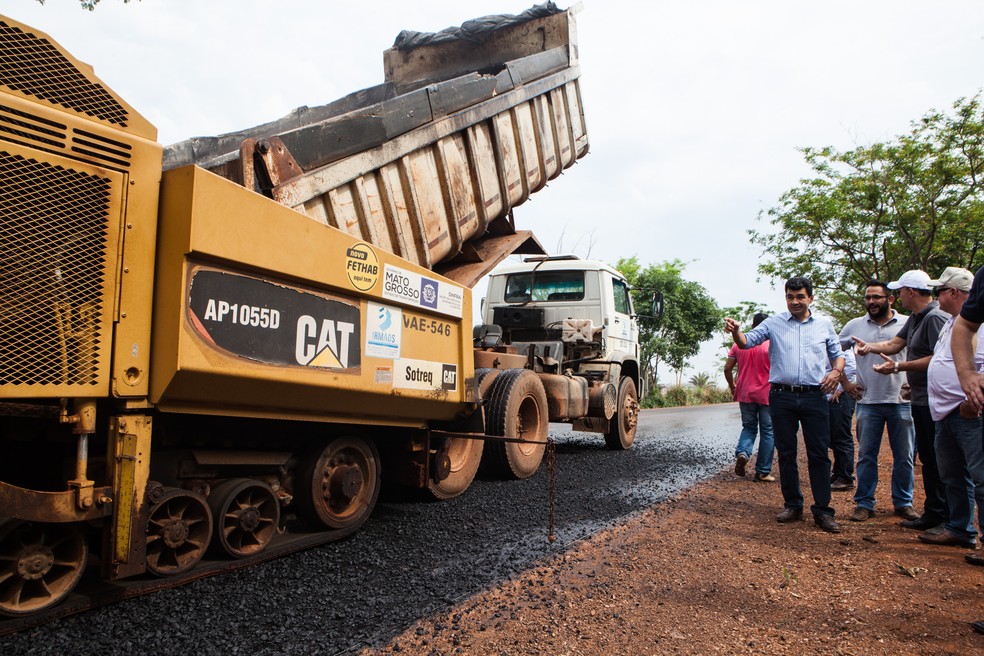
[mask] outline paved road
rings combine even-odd
[[[569,432],[565,425],[550,425],[557,443],[555,513],[557,542],[548,543],[549,497],[545,469],[526,481],[477,481],[464,496],[445,503],[425,503],[383,499],[364,529],[350,539],[179,588],[115,604],[0,640],[0,651],[3,655],[181,653],[210,654],[267,654],[348,653],[368,644],[382,644],[421,616],[448,607],[617,521],[624,519],[729,466],[741,421],[736,403],[704,407],[643,411],[635,447],[619,454],[605,450],[602,436]]]

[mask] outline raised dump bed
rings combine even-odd
[[[164,169],[194,163],[274,199],[313,218],[470,287],[511,252],[534,254],[543,251],[529,232],[516,230],[510,211],[589,151],[581,103],[574,13],[546,3],[515,17],[491,17],[433,35],[402,33],[395,46],[384,52],[386,82],[317,108],[301,107],[277,121],[226,135],[191,139],[165,148]]]

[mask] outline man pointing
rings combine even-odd
[[[769,339],[770,379],[769,403],[779,463],[781,489],[784,500],[784,510],[775,517],[781,523],[792,522],[803,517],[804,500],[800,486],[797,459],[797,428],[802,426],[807,454],[810,483],[814,502],[811,508],[815,524],[824,531],[836,533],[841,530],[834,518],[834,510],[830,507],[829,406],[825,394],[835,390],[842,376],[845,364],[837,336],[829,319],[815,316],[809,308],[814,299],[812,281],[802,277],[793,277],[785,282],[785,298],[788,311],[770,317],[746,335],[734,319],[725,318],[725,329],[741,349],[750,348]],[[828,362],[833,369],[826,373]]]

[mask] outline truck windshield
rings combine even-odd
[[[512,274],[507,277],[506,289],[504,301],[508,303],[519,303],[533,301],[578,301],[584,299],[584,271],[549,271],[547,272],[536,272],[535,276],[530,273]]]

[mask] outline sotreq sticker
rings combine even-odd
[[[422,390],[434,390],[455,391],[457,387],[457,366],[453,364],[411,359],[396,359],[394,363],[394,370],[393,387],[400,388]]]

